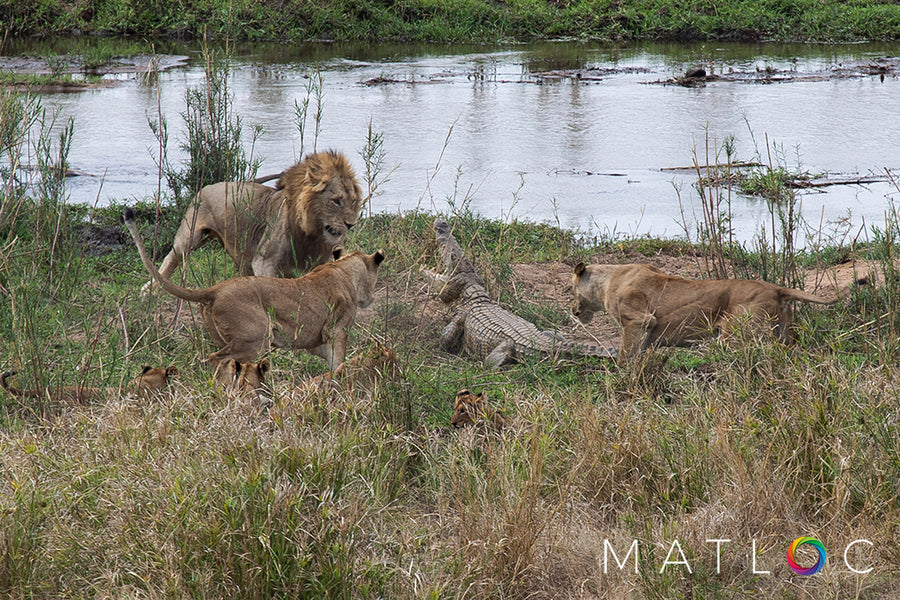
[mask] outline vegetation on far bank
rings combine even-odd
[[[696,192],[708,216],[690,243],[655,240],[586,240],[553,226],[483,219],[462,208],[447,216],[497,301],[546,329],[576,331],[565,306],[518,277],[515,268],[527,262],[544,272],[567,271],[578,260],[626,260],[628,253],[688,253],[707,271],[798,284],[802,272],[853,256],[878,267],[879,278],[850,289],[839,303],[824,308],[798,307],[796,347],[737,328],[727,337],[688,349],[662,349],[629,366],[610,361],[529,359],[511,368],[491,371],[474,358],[442,352],[438,340],[449,315],[419,273],[438,262],[430,213],[364,215],[347,243],[348,249],[386,249],[374,311],[352,331],[351,356],[376,338],[399,354],[401,377],[317,394],[296,393],[305,380],[324,371],[324,363],[306,354],[272,351],[271,407],[222,393],[202,359],[213,350],[195,308],[162,295],[144,301],[138,293],[147,276],[119,221],[122,205],[101,209],[65,203],[65,173],[72,126],[50,130],[34,97],[0,91],[0,370],[15,369],[19,386],[51,390],[61,385],[117,386],[146,364],[177,366],[182,374],[173,391],[149,402],[111,394],[109,400],[77,405],[0,393],[0,598],[486,598],[895,598],[900,590],[896,531],[900,524],[900,367],[900,272],[897,267],[900,218],[894,206],[865,247],[841,243],[799,251],[791,242],[797,231],[792,192],[773,177],[766,187],[773,228],[748,249],[729,243],[726,179],[698,173]],[[205,182],[236,177],[254,168],[243,151],[241,122],[231,112],[219,72],[210,67],[209,84],[186,95],[190,165],[158,162],[168,189],[137,204],[139,221],[158,255],[164,252],[192,192]],[[481,426],[455,432],[449,426],[452,398],[463,387],[484,392],[510,423],[502,432]],[[190,255],[188,286],[209,285],[234,273],[221,247],[211,244]],[[784,551],[799,536],[816,536],[828,551],[825,567],[819,575],[799,576],[787,564]],[[377,132],[371,132],[363,147],[363,188],[376,194],[386,175]],[[122,242],[99,255],[90,240],[99,229]],[[297,107],[302,139],[307,117],[315,120],[316,98]],[[156,122],[161,149],[168,143],[165,122]],[[804,567],[816,559],[800,551]]]
[[[302,41],[313,40],[431,42],[488,42],[564,38],[615,40],[646,39],[681,40],[716,39],[804,41],[822,42],[900,39],[900,5],[894,2],[872,2],[868,0],[780,0],[713,2],[681,2],[670,0],[569,0],[562,2],[515,0],[500,3],[483,0],[403,0],[395,3],[372,0],[336,0],[284,2],[241,0],[169,3],[109,0],[86,3],[26,0],[1,0],[0,19],[7,35],[20,36],[80,33],[104,35],[189,38],[207,35],[222,39]]]

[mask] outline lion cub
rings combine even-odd
[[[653,266],[644,264],[628,264],[616,265],[579,263],[573,270],[573,315],[586,325],[592,319],[594,312],[604,309],[624,329],[618,357],[625,359],[633,357],[654,344],[672,346],[688,345],[704,337],[718,334],[728,318],[738,314],[749,314],[755,322],[767,324],[784,342],[793,342],[791,300],[825,304],[836,302],[803,291],[777,286],[768,282],[736,279],[724,280],[691,280],[668,275]]]
[[[63,401],[84,404],[93,401],[108,399],[119,393],[131,393],[141,398],[148,398],[167,389],[171,380],[178,376],[178,368],[171,366],[165,368],[157,367],[143,366],[141,373],[122,388],[114,387],[96,387],[72,385],[55,388],[21,390],[8,384],[7,379],[16,374],[16,370],[9,370],[0,375],[0,385],[8,392],[16,397],[49,398],[55,402]]]
[[[226,393],[236,395],[248,397],[258,396],[266,387],[265,379],[270,367],[269,361],[265,359],[256,363],[242,363],[232,359],[227,359],[219,362],[214,376],[216,383],[224,389]]]
[[[475,424],[480,421],[490,422],[494,429],[499,430],[506,426],[506,421],[502,414],[489,406],[484,392],[475,394],[464,388],[458,392],[455,398],[451,424],[455,429]]]
[[[325,393],[351,389],[358,386],[365,386],[372,387],[383,381],[396,381],[401,375],[399,359],[395,351],[379,342],[375,341],[367,348],[340,365],[337,369],[309,379],[301,383],[293,392],[293,397],[306,397],[320,395]]]
[[[265,350],[270,342],[281,348],[304,349],[324,359],[332,371],[344,361],[349,328],[354,322],[358,308],[365,308],[372,303],[378,268],[386,256],[381,250],[369,255],[357,251],[343,257],[340,247],[334,251],[335,261],[321,265],[300,278],[288,279],[252,276],[236,277],[204,289],[186,289],[162,277],[149,257],[134,221],[134,212],[126,208],[125,222],[136,244],[145,267],[167,292],[179,298],[200,304],[206,329],[219,349],[208,357],[213,367],[226,358],[248,363]]]

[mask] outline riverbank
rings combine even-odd
[[[207,35],[218,39],[297,42],[310,40],[431,42],[442,43],[484,43],[563,38],[606,40],[715,40],[833,42],[900,39],[900,6],[893,2],[792,0],[751,3],[738,0],[713,3],[686,3],[673,0],[625,0],[617,3],[604,0],[574,0],[570,2],[491,2],[484,0],[450,0],[437,3],[421,0],[386,3],[369,0],[329,0],[322,2],[283,2],[243,0],[157,4],[138,0],[124,3],[106,0],[78,5],[52,0],[35,10],[31,4],[7,2],[0,12],[8,36],[88,34],[88,35],[193,38]]]

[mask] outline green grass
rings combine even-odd
[[[819,0],[768,0],[761,2],[726,1],[714,2],[658,0],[575,0],[551,3],[544,0],[518,0],[500,3],[477,0],[404,0],[388,3],[369,0],[330,0],[326,2],[252,2],[248,0],[213,2],[155,3],[144,1],[105,0],[72,6],[57,0],[42,2],[6,2],[0,4],[6,29],[13,35],[58,34],[78,30],[90,33],[153,37],[209,36],[237,40],[337,40],[427,42],[489,42],[531,39],[573,38],[618,40],[637,39],[724,39],[810,41],[896,40],[900,34],[900,7],[890,2]]]
[[[280,351],[272,354],[276,407],[268,414],[249,401],[225,397],[210,384],[211,373],[198,361],[212,346],[187,306],[173,325],[173,300],[142,301],[137,293],[146,276],[132,247],[103,257],[83,256],[75,239],[64,237],[53,246],[49,227],[16,240],[24,225],[3,228],[0,276],[9,307],[0,320],[3,368],[16,366],[22,385],[72,384],[118,385],[143,363],[177,365],[183,374],[173,394],[148,403],[118,397],[83,408],[0,396],[0,595],[11,598],[120,596],[241,598],[565,597],[577,588],[598,597],[680,598],[692,593],[708,598],[818,596],[890,597],[898,591],[893,535],[900,506],[900,444],[896,437],[897,324],[893,316],[871,322],[897,302],[893,287],[859,291],[838,306],[798,311],[799,344],[791,349],[745,332],[692,349],[660,350],[646,362],[622,367],[609,362],[531,360],[510,369],[490,372],[474,359],[442,353],[436,341],[447,316],[424,310],[427,298],[417,269],[437,262],[431,214],[413,213],[365,218],[347,246],[387,250],[374,317],[352,335],[354,353],[372,336],[388,341],[400,354],[403,376],[396,382],[357,387],[328,398],[290,398],[291,383],[325,371],[319,359]],[[569,261],[615,250],[614,246],[582,247],[566,232],[543,225],[497,222],[466,214],[456,220],[458,239],[486,273],[505,306],[539,321],[567,309],[518,292],[511,266],[520,262]],[[452,397],[463,387],[485,392],[511,423],[501,434],[479,429],[454,431],[448,426]],[[797,580],[783,559],[786,546],[799,535],[816,535],[828,548],[827,574]],[[230,266],[213,244],[191,256],[190,285],[221,280]],[[634,538],[641,541],[641,572],[600,569],[605,539],[622,554]],[[872,540],[855,559],[875,570],[859,578],[843,568],[842,550],[852,539]],[[658,568],[676,538],[694,570]],[[730,538],[722,553],[720,574],[707,539]],[[753,574],[747,556],[755,541],[766,575]],[[93,213],[97,224],[115,223],[121,206]],[[81,209],[65,211],[65,230],[73,230],[87,213]],[[173,216],[165,212],[164,237],[171,236]],[[28,212],[56,210],[24,203]],[[637,247],[667,247],[637,239]]]

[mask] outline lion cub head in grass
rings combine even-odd
[[[458,392],[454,401],[453,413],[451,417],[451,425],[455,428],[461,428],[481,422],[488,422],[497,430],[501,429],[506,425],[506,421],[500,411],[495,410],[490,407],[484,392],[475,394],[466,388]]]
[[[152,367],[145,365],[142,369],[141,373],[130,382],[129,387],[132,391],[140,397],[149,397],[167,390],[171,382],[179,376],[179,371],[175,366],[171,365],[167,367]]]
[[[294,398],[308,398],[366,388],[370,391],[375,390],[376,386],[385,382],[393,382],[398,380],[402,374],[398,355],[393,349],[377,341],[374,341],[365,348],[332,371],[302,381],[292,393]]]
[[[80,404],[99,401],[108,400],[117,396],[131,394],[143,399],[150,398],[167,390],[170,383],[180,374],[175,366],[163,367],[152,367],[144,365],[140,374],[122,387],[96,387],[81,385],[70,385],[37,389],[19,389],[8,383],[7,379],[17,374],[15,370],[8,370],[0,375],[0,386],[12,395],[21,398],[29,398],[48,399],[54,402],[66,402]]]
[[[357,222],[363,203],[361,190],[352,166],[343,154],[332,150],[310,155],[284,172],[274,188],[254,182],[223,182],[204,186],[190,205],[175,235],[172,249],[164,259],[159,269],[163,277],[168,279],[193,250],[211,238],[220,240],[241,274],[274,277],[289,277],[330,260],[334,248],[344,243],[349,231]],[[142,288],[145,295],[159,285],[154,279]]]
[[[270,365],[267,359],[256,362],[243,363],[230,358],[219,362],[216,369],[214,378],[216,382],[226,393],[239,396],[250,397],[257,396],[266,390],[266,376],[270,369]]]
[[[340,366],[334,371],[325,375],[328,379],[340,381],[346,384],[354,385],[363,384],[373,384],[381,380],[394,381],[400,376],[399,358],[393,349],[377,341],[373,341],[368,347],[364,349]]]

